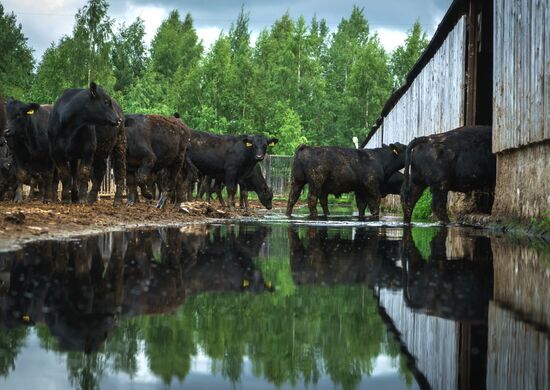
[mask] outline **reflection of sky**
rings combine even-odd
[[[38,389],[43,390],[59,390],[72,389],[68,379],[66,368],[66,355],[42,349],[35,331],[33,328],[27,338],[15,363],[15,371],[11,372],[7,378],[0,379],[0,388],[14,390]],[[137,359],[137,371],[131,379],[128,374],[114,372],[107,367],[100,384],[100,389],[161,389],[166,388],[161,379],[155,376],[149,369],[149,364],[142,345],[138,352]],[[233,384],[219,374],[212,375],[212,361],[200,348],[198,354],[192,358],[191,370],[183,382],[172,381],[170,388],[202,389],[223,388],[231,388]],[[363,378],[358,388],[382,388],[386,390],[407,388],[398,374],[397,361],[386,355],[379,355],[375,361],[372,376]],[[272,389],[274,385],[252,375],[252,362],[245,356],[242,376],[237,388],[246,389]],[[310,385],[309,388],[332,389],[334,385],[329,377],[322,375],[316,387]],[[287,383],[279,388],[284,389],[300,388]],[[416,383],[411,388],[417,388]]]

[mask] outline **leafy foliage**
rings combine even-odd
[[[432,195],[430,190],[426,189],[418,201],[413,211],[412,218],[414,220],[429,220],[431,216],[432,212],[431,206],[432,200]]]

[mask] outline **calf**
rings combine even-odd
[[[158,115],[138,115],[128,115],[125,123],[128,141],[127,152],[127,169],[128,203],[133,204],[137,198],[137,192],[136,185],[139,185],[142,189],[147,187],[152,174],[157,174],[163,169],[167,169],[166,183],[156,207],[161,208],[165,206],[169,194],[175,202],[175,192],[177,180],[185,160],[190,137],[190,131],[184,123],[175,118]]]
[[[259,199],[263,206],[270,210],[272,207],[272,203],[273,193],[271,188],[269,188],[259,165],[256,165],[249,175],[239,180],[240,200],[240,207],[248,210],[248,191],[255,191]]]
[[[412,212],[418,200],[427,186],[432,191],[432,210],[434,214],[440,221],[445,222],[449,221],[446,205],[449,191],[464,192],[475,190],[485,190],[493,193],[496,179],[496,160],[491,151],[492,143],[492,128],[485,126],[468,126],[455,129],[444,133],[423,137],[415,138],[408,146],[406,151],[405,172],[405,180],[401,194],[401,201],[404,214],[404,223],[410,223]]]
[[[380,187],[381,197],[384,197],[390,194],[399,195],[401,194],[401,190],[404,180],[404,174],[398,171],[391,175],[388,179],[383,182]]]
[[[62,201],[66,203],[71,200],[84,202],[88,193],[88,182],[94,168],[94,187],[87,201],[94,202],[97,196],[99,172],[104,168],[104,162],[98,162],[109,155],[120,136],[122,122],[120,109],[114,101],[102,89],[92,82],[89,89],[71,89],[65,90],[55,103],[48,124],[48,135],[51,153],[53,159],[62,183]],[[115,173],[118,173],[115,205],[120,203],[122,194],[121,171],[120,167],[115,167]],[[123,158],[120,149],[114,162],[117,166]]]
[[[404,166],[404,157],[405,145],[399,144],[392,145],[374,149],[356,149],[337,147],[311,147],[303,145],[299,146],[295,152],[292,169],[291,186],[286,212],[287,216],[291,216],[293,208],[298,199],[305,184],[309,184],[308,205],[312,219],[317,217],[317,200],[319,199],[325,216],[329,215],[328,204],[328,194],[338,195],[348,192],[355,192],[356,200],[360,218],[364,217],[367,204],[374,218],[378,218],[382,184],[390,178],[392,174]]]
[[[49,203],[55,196],[52,185],[54,177],[54,164],[50,156],[48,133],[48,124],[52,109],[51,105],[40,105],[36,103],[26,103],[16,100],[9,100],[7,104],[8,126],[5,136],[12,152],[17,181],[14,202],[22,202],[22,188],[23,184],[31,182],[31,178],[37,178],[41,185],[43,193],[43,200]]]
[[[279,141],[275,138],[268,138],[263,135],[239,135],[235,136],[229,135],[217,135],[195,130],[191,130],[191,143],[189,153],[190,159],[200,172],[206,175],[223,177],[228,193],[228,204],[230,208],[234,208],[235,204],[235,197],[238,180],[250,174],[257,162],[264,159],[268,146],[273,146]]]

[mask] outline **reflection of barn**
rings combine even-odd
[[[405,84],[390,97],[383,109],[381,115],[363,143],[363,147],[375,147],[397,141],[408,144],[414,137],[442,132],[464,125],[493,125],[493,152],[497,154],[497,183],[492,215],[524,218],[539,215],[550,207],[550,91],[550,0],[524,0],[520,1],[502,0],[487,1],[473,0],[454,0],[426,50],[407,76]]]

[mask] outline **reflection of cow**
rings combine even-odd
[[[129,233],[129,241],[125,261],[125,270],[124,274],[125,286],[125,296],[122,310],[124,314],[129,315],[154,314],[174,311],[184,302],[185,294],[181,272],[182,270],[179,247],[181,247],[177,239],[180,233],[177,229],[157,230],[135,232]]]
[[[310,228],[304,231],[293,226],[288,228],[288,235],[290,251],[290,262],[294,281],[298,284],[326,284],[331,285],[345,283],[365,283],[371,286],[378,283],[378,279],[383,280],[384,285],[395,286],[399,284],[400,276],[399,270],[395,265],[395,259],[393,255],[399,253],[399,241],[386,241],[379,237],[379,231],[360,228],[354,231],[354,236],[347,238],[342,236],[340,232],[332,234],[330,228]],[[388,253],[382,252],[381,248],[385,249]],[[302,231],[304,235],[300,237]]]
[[[493,284],[492,258],[489,239],[484,237],[476,237],[474,258],[468,258],[447,260],[446,253],[446,247],[447,229],[441,228],[431,242],[431,254],[428,261],[424,260],[413,242],[411,229],[405,229],[403,243],[405,264],[403,268],[404,282],[404,298],[408,306],[426,313],[448,319],[486,322],[487,316],[488,303],[492,296]]]
[[[51,332],[58,340],[60,346],[64,349],[83,351],[87,353],[98,350],[116,324],[118,309],[122,301],[123,287],[122,271],[124,250],[123,246],[122,233],[114,233],[109,236],[109,240],[113,245],[107,245],[97,236],[92,237],[80,243],[75,242],[61,243],[57,249],[58,255],[56,259],[54,272],[50,280],[44,303],[44,319]]]
[[[211,291],[241,291],[260,292],[272,289],[271,284],[265,281],[259,268],[255,265],[253,260],[257,257],[270,229],[262,226],[241,225],[238,234],[230,227],[225,235],[221,227],[214,228],[209,238],[198,252],[196,258],[186,264],[184,275],[186,290],[189,294]]]

